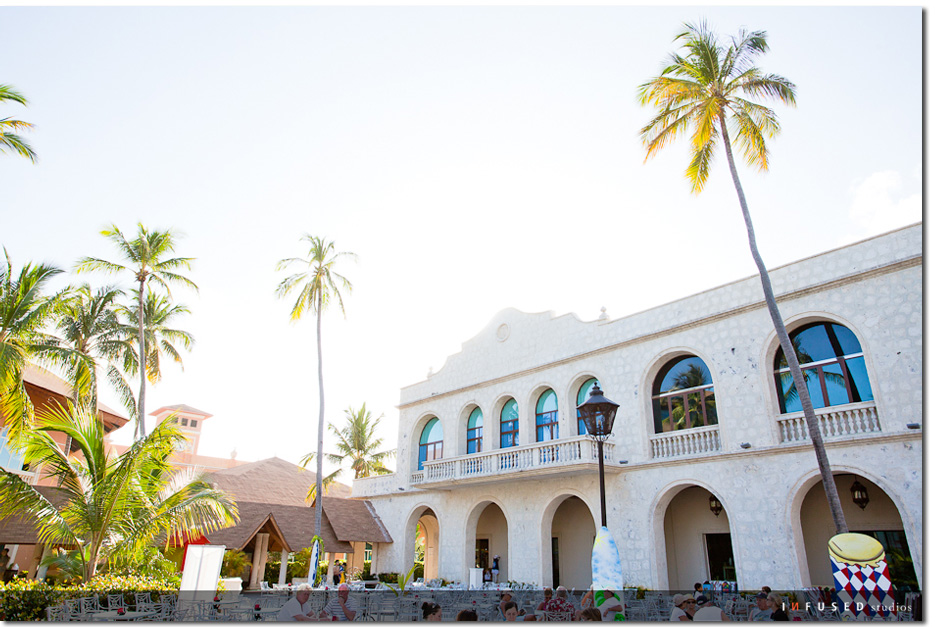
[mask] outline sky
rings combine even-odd
[[[181,402],[214,415],[204,422],[200,453],[252,461],[274,456],[294,462],[315,448],[318,403],[315,324],[289,322],[290,301],[275,298],[278,259],[303,255],[302,235],[318,235],[357,255],[336,268],[354,284],[343,314],[329,310],[323,321],[327,422],[341,423],[346,407],[364,405],[382,419],[379,432],[390,448],[396,440],[400,388],[427,378],[504,307],[597,319],[603,306],[613,320],[756,273],[727,165],[717,158],[705,191],[693,196],[683,175],[689,151],[686,138],[646,162],[638,132],[654,112],[637,104],[637,86],[660,72],[683,22],[706,20],[716,31],[767,30],[770,49],[758,65],[797,84],[797,108],[775,105],[783,130],[770,144],[771,169],[760,173],[738,164],[764,260],[772,268],[922,220],[924,158],[922,22],[928,18],[919,6],[652,7],[607,5],[582,8],[555,6],[275,7],[0,7],[5,34],[0,40],[0,83],[12,85],[29,99],[29,106],[2,104],[0,114],[35,124],[25,136],[39,155],[39,163],[1,154],[0,239],[17,268],[25,262],[50,262],[69,271],[82,255],[119,260],[101,231],[113,224],[130,234],[137,224],[179,231],[177,254],[197,259],[188,275],[200,289],[172,291],[193,313],[178,323],[197,338],[182,366],[166,364],[162,381],[147,390],[148,411]],[[131,287],[128,278],[65,274],[55,286],[82,281]],[[102,400],[118,409],[114,395],[102,389]],[[131,441],[129,425],[114,440]]]

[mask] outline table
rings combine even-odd
[[[122,614],[116,610],[88,613],[90,620],[95,621],[128,621],[137,620],[141,618],[154,616],[159,613],[156,611],[127,611]]]

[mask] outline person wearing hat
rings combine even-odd
[[[697,608],[694,614],[693,621],[704,622],[730,621],[731,619],[720,608],[703,596],[696,599],[696,604]]]
[[[756,595],[756,601],[757,607],[750,612],[748,618],[749,621],[771,621],[772,611],[771,605],[768,599],[768,594],[761,592]]]
[[[693,620],[695,609],[695,602],[692,594],[683,594],[679,593],[674,596],[674,607],[669,621],[689,621]]]

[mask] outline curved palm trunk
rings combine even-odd
[[[136,439],[144,438],[145,432],[145,399],[146,379],[145,362],[146,358],[145,347],[144,324],[144,279],[139,280],[138,301],[139,308],[138,315],[139,353],[140,387],[138,401],[138,410]]]
[[[836,533],[847,533],[848,529],[816,417],[795,350],[788,335],[775,299],[768,273],[757,248],[755,235],[743,190],[737,173],[724,117],[719,116],[721,130],[727,158],[747,229],[749,244],[752,256],[758,268],[766,303],[776,332],[786,359],[802,405],[806,426],[815,451],[823,486],[836,529]]]
[[[315,512],[315,536],[321,536],[322,507],[322,494],[323,484],[322,479],[325,411],[321,329],[322,299],[317,302],[317,348],[318,370],[319,396],[318,438],[317,453],[317,466]]]

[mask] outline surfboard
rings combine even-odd
[[[603,594],[605,590],[610,591],[615,599],[622,604],[623,596],[623,576],[618,549],[607,527],[600,527],[592,549],[592,588],[594,592],[595,606],[599,608],[610,599]],[[613,620],[626,621],[623,612],[617,612]]]

